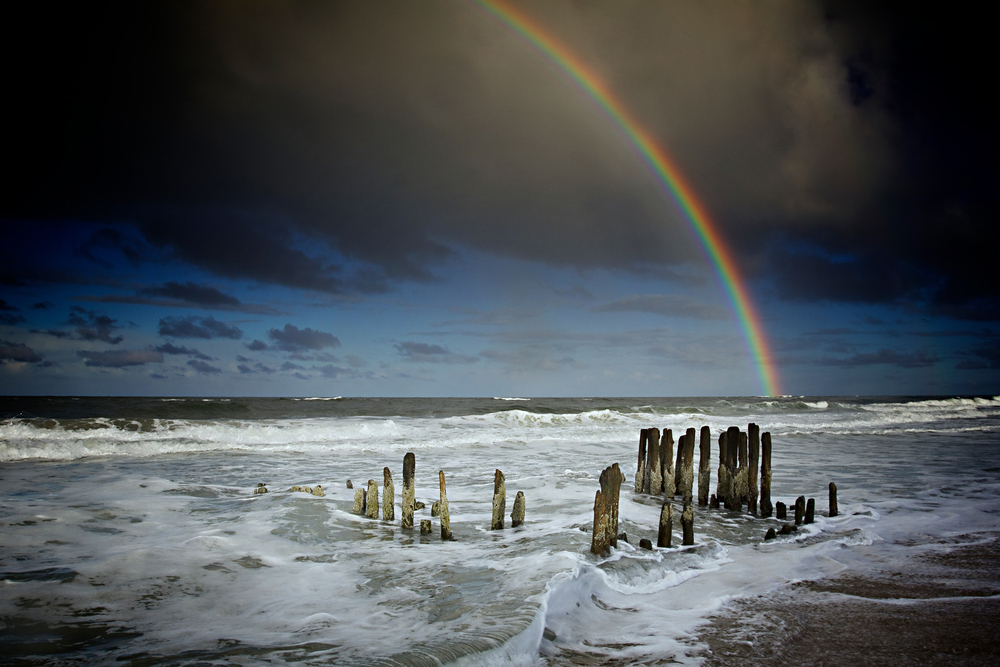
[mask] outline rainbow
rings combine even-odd
[[[545,55],[562,70],[592,98],[625,134],[666,189],[672,200],[690,225],[715,268],[735,312],[757,370],[762,393],[768,396],[779,395],[777,370],[760,321],[745,281],[740,274],[735,258],[691,186],[674,163],[644,128],[629,114],[610,88],[585,64],[556,39],[524,13],[498,0],[476,0],[477,4],[512,29]]]

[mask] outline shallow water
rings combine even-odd
[[[866,566],[874,549],[888,559],[902,542],[925,542],[1000,528],[1000,399],[813,398],[513,399],[212,399],[0,398],[0,651],[8,662],[111,664],[126,660],[139,664],[568,664],[586,659],[667,660],[696,664],[698,624],[734,596],[760,594],[794,581]],[[694,547],[649,551],[634,548],[643,536],[655,542],[660,501],[632,492],[639,428],[711,428],[714,436],[727,427],[753,422],[773,435],[773,499],[791,503],[800,493],[817,499],[817,521],[795,535],[763,543],[765,529],[778,523],[740,513],[696,508]],[[429,518],[440,469],[446,476],[454,542],[428,536],[399,528],[403,454],[416,453],[416,497],[428,505],[415,519]],[[594,498],[601,469],[617,461],[629,480],[622,486],[620,529],[629,536],[606,560],[589,554]],[[373,478],[382,486],[382,466],[389,466],[395,479],[396,522],[390,523],[354,515],[348,478],[359,488]],[[518,490],[528,498],[525,525],[490,532],[494,468],[506,475],[507,513]],[[838,484],[842,517],[825,516],[828,482]],[[323,484],[324,498],[287,491],[302,484]],[[253,495],[257,482],[266,482],[270,494]]]

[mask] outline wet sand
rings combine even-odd
[[[945,546],[946,552],[928,553],[917,545],[918,554],[905,560],[883,563],[864,575],[849,571],[837,577],[795,584],[780,593],[763,598],[739,599],[705,626],[695,641],[709,647],[701,653],[707,667],[834,665],[899,666],[922,665],[1000,665],[1000,535],[994,535],[988,544],[969,544],[984,539],[981,535],[957,539]]]

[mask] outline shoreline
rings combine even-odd
[[[704,667],[737,667],[766,664],[770,667],[789,667],[801,665],[996,665],[1000,654],[1000,534],[991,534],[983,544],[983,535],[971,536],[939,552],[915,554],[907,559],[884,562],[867,573],[850,570],[829,578],[797,583],[766,597],[739,598],[711,618],[691,642],[707,647],[690,655],[704,659]]]

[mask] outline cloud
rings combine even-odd
[[[25,318],[19,313],[16,314],[8,312],[0,312],[0,324],[11,326],[21,323],[26,322]]]
[[[171,281],[160,286],[144,288],[138,291],[136,295],[80,296],[80,300],[103,303],[120,303],[179,308],[193,308],[275,315],[282,313],[271,306],[260,304],[247,304],[232,296],[223,293],[215,288],[199,285],[190,281],[183,284]]]
[[[196,316],[180,317],[171,316],[159,320],[159,335],[177,338],[200,338],[204,339],[223,338],[238,339],[242,337],[242,331],[234,325],[228,325],[211,317],[200,317]]]
[[[82,350],[77,352],[77,355],[85,359],[85,366],[98,367],[119,368],[129,366],[143,365],[147,363],[163,362],[163,354],[154,350],[125,350],[99,351],[88,351]]]
[[[652,295],[633,295],[605,304],[591,308],[592,312],[643,312],[675,317],[688,317],[700,319],[714,319],[719,320],[728,319],[732,316],[729,311],[724,308],[711,304],[701,303],[683,295],[675,294],[654,294]]]
[[[260,351],[268,349],[268,345],[260,340],[255,339],[250,343],[245,344],[247,348],[253,351]]]
[[[176,346],[170,343],[167,343],[153,348],[155,351],[171,355],[189,355],[201,360],[208,361],[212,360],[212,357],[206,355],[195,349],[182,346]]]
[[[32,363],[42,361],[43,356],[37,353],[25,344],[11,342],[4,340],[0,340],[0,360],[5,360]]]
[[[221,374],[221,369],[213,366],[199,359],[192,359],[187,362],[187,365],[191,367],[199,373],[207,375]]]
[[[330,333],[319,331],[309,328],[300,329],[292,324],[286,324],[283,329],[270,329],[267,336],[274,341],[278,349],[292,352],[304,350],[317,350],[329,347],[340,347],[340,341]]]
[[[883,364],[905,368],[919,368],[931,366],[940,361],[939,357],[933,353],[923,351],[905,352],[899,352],[891,349],[883,348],[876,352],[855,354],[849,357],[842,357],[836,358],[832,357],[822,358],[816,362],[820,365],[828,366],[851,367],[867,366]]]
[[[112,344],[118,344],[123,340],[123,336],[113,336],[114,332],[121,327],[116,320],[106,315],[100,314],[75,306],[73,306],[66,323],[76,326],[76,336],[77,340],[90,341],[98,340]]]
[[[478,361],[477,357],[454,353],[438,345],[409,341],[393,344],[400,356],[406,361],[424,363],[474,363]]]

